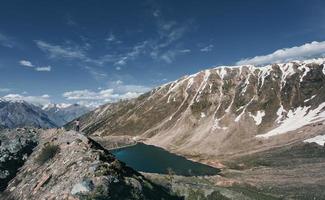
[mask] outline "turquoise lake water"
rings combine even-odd
[[[220,170],[206,165],[188,160],[185,158],[169,152],[161,148],[156,147],[151,145],[147,145],[142,143],[135,144],[137,145],[114,150],[110,150],[116,157],[118,159],[125,163],[130,167],[139,171],[145,172],[165,174],[167,173],[168,168],[172,169],[177,175],[192,176],[214,175],[221,171]]]

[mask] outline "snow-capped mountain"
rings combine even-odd
[[[20,100],[7,100],[0,97],[0,129],[6,128],[27,127],[51,128],[55,127],[59,127],[76,118],[91,110],[89,108],[76,104],[50,104],[43,107],[37,106],[28,102]]]
[[[47,112],[44,111],[39,107],[24,101],[9,101],[2,99],[0,101],[0,124],[3,128],[7,128],[26,127],[26,126],[31,127],[50,128],[57,127],[56,123]]]
[[[260,67],[250,65],[240,66],[222,66],[202,71],[197,73],[163,85],[135,99],[105,105],[81,117],[82,129],[89,134],[100,135],[128,135],[146,139],[147,143],[156,145],[184,155],[207,157],[218,157],[248,153],[254,151],[260,151],[270,148],[308,139],[324,133],[325,107],[325,58],[269,65]]]
[[[61,126],[86,113],[90,111],[91,109],[87,107],[77,104],[67,104],[64,103],[60,104],[51,104],[45,105],[42,109],[48,113],[54,120],[58,126]]]

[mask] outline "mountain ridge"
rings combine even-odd
[[[7,100],[3,98],[0,98],[0,128],[4,129],[5,128],[30,127],[45,128],[49,128],[60,127],[72,120],[91,110],[85,107],[75,104],[68,105],[61,107],[56,104],[52,104],[53,106],[44,107],[38,106],[22,100]]]
[[[23,157],[22,153],[16,155],[18,161],[22,160],[22,167],[18,170],[16,175],[8,182],[8,186],[0,196],[1,199],[80,199],[110,199],[114,200],[123,199],[156,200],[169,199],[184,199],[170,193],[168,189],[153,183],[138,172],[132,169],[116,159],[110,152],[91,139],[78,132],[51,129],[46,131],[42,130],[37,133],[31,133],[37,137],[37,142],[32,151]],[[17,138],[26,137],[23,132],[18,134],[13,130],[11,135],[15,142],[7,141],[7,146],[8,150],[18,142]],[[7,153],[3,150],[1,157],[6,158]],[[25,138],[22,142],[29,141]]]
[[[105,105],[81,117],[82,130],[89,134],[98,136],[115,135],[127,135],[131,137],[145,139],[146,143],[156,145],[177,153],[191,157],[210,158],[220,158],[253,151],[265,150],[269,148],[294,142],[298,142],[321,133],[320,128],[325,118],[324,108],[325,94],[325,71],[324,67],[325,59],[321,58],[309,60],[267,65],[262,67],[256,67],[252,65],[234,66],[227,67],[223,66],[201,71],[195,74],[183,77],[175,81],[169,82],[146,93],[135,99]],[[297,130],[301,131],[293,134]]]

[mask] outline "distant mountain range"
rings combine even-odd
[[[58,126],[62,126],[68,122],[69,122],[78,117],[90,111],[91,109],[88,107],[77,104],[48,104],[42,108],[42,110],[49,114],[52,119],[54,119],[54,120]]]
[[[7,128],[26,127],[26,126],[30,127],[49,128],[59,127],[72,120],[91,110],[89,108],[76,104],[50,104],[43,107],[37,106],[32,104],[25,101],[9,101],[4,99],[0,99],[0,129]]]

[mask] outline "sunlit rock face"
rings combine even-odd
[[[111,135],[129,135],[138,138],[145,138],[147,143],[154,144],[185,155],[211,157],[215,156],[219,157],[251,152],[289,143],[295,141],[302,141],[319,133],[320,128],[325,118],[325,59],[308,60],[261,66],[244,65],[240,66],[221,66],[196,73],[166,84],[152,90],[135,99],[105,105],[89,113],[81,118],[82,129],[89,134],[102,136]]]

